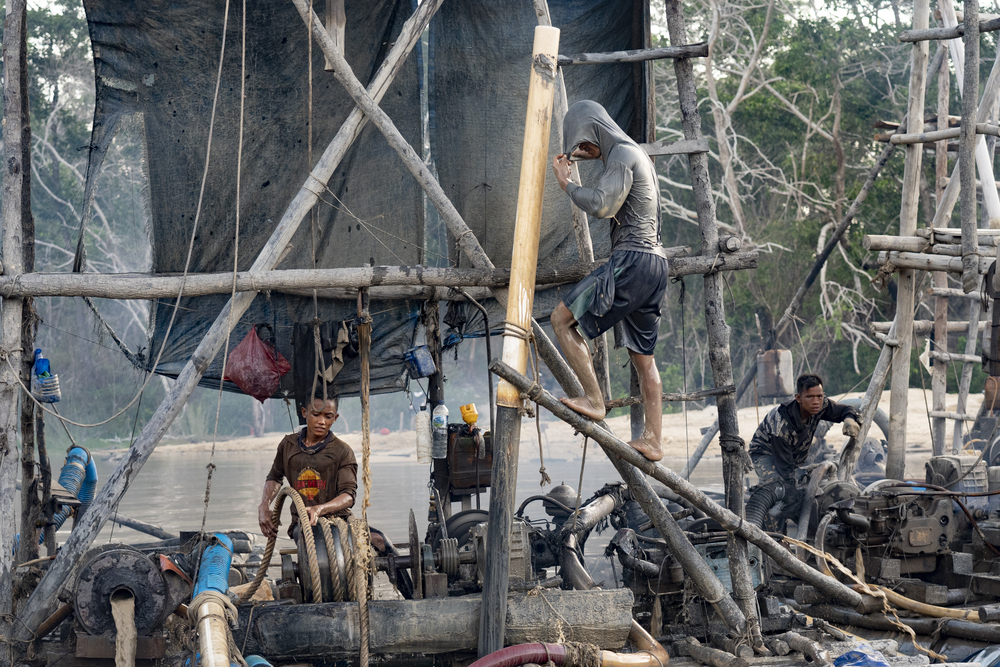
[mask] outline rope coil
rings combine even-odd
[[[327,551],[329,563],[335,561],[336,548],[333,539],[332,528],[337,527],[344,556],[349,591],[344,591],[339,576],[331,575],[336,601],[348,601],[348,596],[359,603],[360,635],[360,666],[367,667],[369,660],[370,627],[367,601],[371,598],[370,582],[374,560],[371,553],[370,531],[366,521],[353,515],[348,519],[324,516],[318,518]],[[310,522],[304,501],[296,490],[286,486],[279,490],[272,513],[273,522],[278,525],[285,498],[291,498],[296,512],[306,548],[313,602],[322,603],[322,587],[313,531],[308,529]],[[266,577],[267,566],[262,564],[247,590],[240,596],[238,603],[243,604],[252,598]],[[278,538],[274,537],[268,539],[261,561],[265,565],[270,562]],[[353,539],[353,548],[349,539]]]

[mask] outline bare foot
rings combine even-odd
[[[649,460],[654,462],[659,461],[663,458],[663,453],[660,445],[650,438],[643,438],[630,441],[628,444]]]
[[[561,398],[560,401],[576,412],[595,421],[600,421],[604,419],[606,412],[602,401],[599,407],[593,403],[586,397],[577,397],[573,398]]]

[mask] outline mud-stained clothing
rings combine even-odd
[[[794,471],[805,463],[817,428],[821,421],[841,423],[848,418],[860,420],[859,413],[852,407],[824,398],[824,404],[819,413],[806,421],[802,420],[799,405],[795,400],[782,404],[770,412],[758,427],[750,443],[749,452],[761,484],[779,480],[793,482]]]
[[[608,261],[577,284],[563,300],[577,321],[580,329],[588,338],[593,339],[610,329],[619,321],[623,323],[624,344],[627,348],[644,355],[652,355],[656,344],[660,317],[660,303],[669,279],[667,260],[656,255],[628,250],[615,249]]]
[[[563,301],[576,319],[583,334],[592,339],[624,320],[625,347],[640,354],[651,355],[656,342],[660,317],[660,303],[668,281],[667,259],[660,240],[660,222],[661,208],[658,184],[653,162],[639,146],[620,129],[600,104],[585,99],[572,105],[564,118],[564,154],[569,155],[585,141],[600,148],[604,171],[595,187],[583,187],[569,182],[565,191],[579,208],[595,218],[610,218],[610,233],[613,251],[608,263],[598,268],[573,289]]]
[[[286,435],[279,444],[275,458],[266,480],[281,483],[283,478],[288,480],[289,485],[297,490],[308,507],[326,503],[345,493],[355,499],[357,488],[357,464],[353,449],[331,433],[320,443],[312,447],[305,447],[305,427],[300,432]],[[350,507],[335,513],[341,517],[350,516]],[[292,524],[297,523],[297,514],[292,512]]]

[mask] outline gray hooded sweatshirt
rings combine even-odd
[[[603,106],[593,101],[583,100],[572,105],[566,113],[564,121],[564,153],[569,156],[583,142],[589,142],[599,147],[605,168],[596,187],[590,188],[569,183],[565,191],[579,208],[595,218],[611,218],[611,238],[613,250],[629,250],[665,256],[660,239],[660,207],[658,185],[652,160],[611,118]]]

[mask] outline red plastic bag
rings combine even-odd
[[[240,343],[233,349],[228,358],[223,379],[232,381],[245,393],[255,398],[262,403],[277,391],[282,376],[289,372],[291,367],[288,361],[270,345],[262,341],[257,334],[256,325],[248,333]]]

